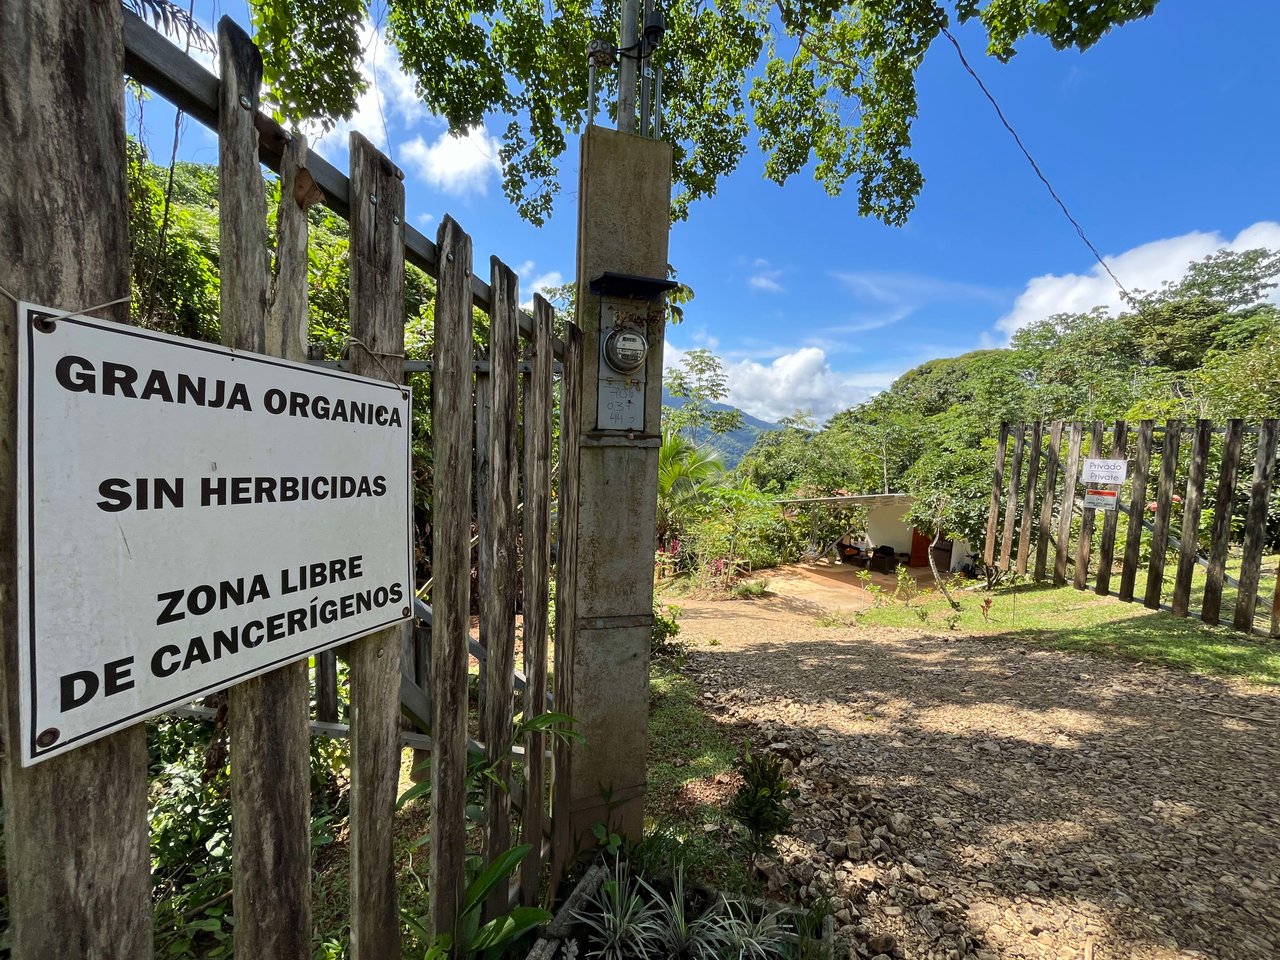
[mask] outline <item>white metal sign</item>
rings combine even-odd
[[[1085,459],[1082,479],[1087,484],[1121,484],[1125,481],[1127,474],[1127,459]]]
[[[1086,489],[1084,500],[1084,509],[1097,509],[1115,511],[1117,508],[1118,492],[1114,490]]]
[[[395,385],[197,342],[23,304],[19,309],[19,613],[22,758],[24,765],[57,754],[172,707],[321,650],[409,618],[412,604],[408,391]]]

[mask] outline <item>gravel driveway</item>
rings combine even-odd
[[[814,893],[824,889],[840,899],[840,938],[850,957],[947,958],[1219,958],[1223,960],[1280,958],[1280,694],[1265,688],[1046,650],[1015,642],[901,629],[815,626],[824,604],[810,594],[751,601],[683,602],[682,637],[694,643],[688,666],[710,714],[791,760],[800,796],[793,833],[780,843],[787,880]]]

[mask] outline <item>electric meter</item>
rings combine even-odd
[[[606,337],[604,348],[605,359],[609,366],[619,373],[630,374],[643,366],[647,355],[648,345],[646,338],[640,333],[634,330],[619,328],[614,328]]]

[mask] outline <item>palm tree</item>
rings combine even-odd
[[[657,492],[657,546],[664,550],[669,544],[672,536],[679,528],[682,516],[700,501],[708,486],[718,482],[724,472],[724,466],[713,452],[695,445],[675,431],[667,430],[664,434],[659,456]]]

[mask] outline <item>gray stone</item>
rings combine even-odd
[[[891,954],[895,948],[897,944],[896,938],[891,934],[886,932],[881,932],[875,934],[868,938],[867,945],[870,950],[878,954]]]

